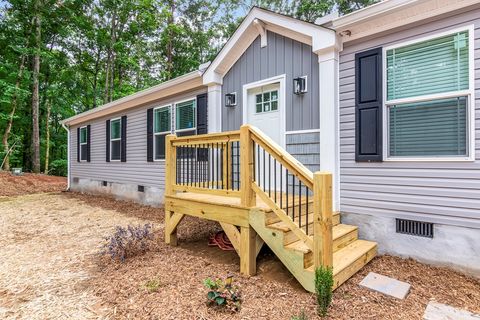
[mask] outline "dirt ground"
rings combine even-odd
[[[276,258],[265,248],[260,252],[257,277],[246,277],[239,275],[239,260],[235,252],[226,252],[207,246],[208,235],[219,229],[215,223],[187,217],[179,227],[179,247],[169,247],[159,240],[151,252],[128,259],[123,264],[98,255],[104,237],[112,233],[115,226],[153,223],[158,238],[163,239],[163,210],[102,197],[71,193],[39,194],[0,198],[0,319],[237,319],[288,319],[304,310],[310,319],[315,319],[315,300],[313,295],[305,292]],[[357,275],[335,291],[329,319],[420,319],[428,302],[433,300],[480,313],[480,282],[449,269],[433,267],[413,261],[383,255],[375,259]],[[242,291],[244,301],[240,312],[232,315],[209,309],[205,303],[206,292],[201,282],[208,277],[224,277],[233,274]],[[413,290],[403,302],[362,288],[357,285],[370,270],[411,283]],[[161,281],[158,292],[147,293],[145,282],[155,279]]]
[[[0,170],[0,196],[13,196],[24,195],[43,192],[58,192],[66,189],[67,185],[67,179],[64,177],[60,177],[37,174],[25,173],[21,176],[13,176],[11,173]]]

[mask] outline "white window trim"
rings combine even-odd
[[[172,124],[173,114],[172,108],[173,110],[173,104],[166,104],[168,105],[164,105],[157,107],[156,106],[153,110],[153,120],[152,118],[153,124],[152,123],[153,129],[153,157],[154,162],[162,161],[163,163],[166,159],[157,159],[156,156],[156,148],[155,137],[159,135],[167,135],[172,133],[172,128],[173,128]],[[169,107],[170,111],[170,131],[156,132],[155,131],[155,111],[157,110],[164,109]]]
[[[261,112],[257,112],[256,107],[258,103],[255,101],[255,114],[262,114],[274,112],[278,112],[278,106],[280,98],[279,95],[279,89],[273,89],[269,90],[263,91],[261,93],[255,94],[255,98],[256,100],[256,96],[261,95],[262,95],[262,103],[261,101],[262,106],[262,110]],[[263,101],[263,94],[268,93],[274,92],[276,91],[277,93],[277,98],[276,100],[272,100],[270,94],[270,100],[267,102],[271,104],[271,102],[277,102],[277,109],[275,110],[264,111],[263,112],[264,108],[265,101]],[[271,105],[270,108],[271,110]]]
[[[117,118],[110,119],[110,156],[110,161],[113,162],[120,162],[122,158],[122,153],[121,155],[122,150],[121,149],[121,144],[120,147],[120,159],[112,159],[112,142],[115,141],[121,141],[122,137],[122,126],[121,117],[117,117]],[[120,138],[112,138],[112,122],[116,121],[118,120],[120,124]]]
[[[383,161],[396,162],[458,162],[475,161],[475,58],[474,25],[470,24],[457,28],[452,29],[422,37],[398,43],[383,48],[382,57],[382,89],[383,103],[382,107],[383,119]],[[434,39],[464,31],[468,31],[469,39],[469,89],[465,90],[420,96],[409,98],[396,99],[387,101],[387,82],[386,55],[388,50],[394,49]],[[388,108],[390,105],[414,102],[421,102],[447,98],[459,97],[462,96],[467,96],[467,123],[468,127],[467,134],[467,138],[468,156],[448,156],[402,157],[391,157],[388,155],[389,147],[389,135]]]
[[[173,131],[174,133],[179,132],[183,132],[196,130],[197,128],[197,104],[196,97],[192,97],[192,98],[176,101],[174,105],[175,112],[174,113],[174,120]],[[185,102],[189,102],[190,101],[194,101],[195,106],[194,117],[195,126],[192,128],[182,129],[178,130],[176,129],[177,125],[177,120],[176,113],[177,105]]]
[[[80,155],[80,162],[85,162],[89,161],[87,159],[83,160],[82,159],[82,145],[88,145],[88,136],[87,137],[86,142],[82,143],[81,140],[82,129],[85,129],[87,132],[87,136],[88,134],[88,131],[87,126],[83,126],[81,127],[80,128],[80,135],[79,139],[80,143],[79,151]]]

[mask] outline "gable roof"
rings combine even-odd
[[[218,54],[204,73],[203,79],[203,83],[207,85],[211,83],[221,84],[223,77],[226,73],[259,35],[262,37],[262,43],[266,43],[266,31],[275,32],[309,45],[312,46],[312,51],[317,53],[328,48],[338,45],[335,33],[334,31],[325,27],[257,7],[253,7],[237,29]]]

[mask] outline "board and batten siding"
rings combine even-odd
[[[151,187],[164,188],[165,169],[165,162],[161,160],[152,162],[147,162],[147,109],[158,106],[166,105],[190,98],[195,98],[199,94],[206,93],[205,87],[192,91],[157,101],[146,105],[133,108],[123,112],[100,118],[70,127],[71,139],[71,150],[70,159],[71,163],[70,172],[70,178],[90,179],[96,181],[104,181],[123,184],[140,185]],[[106,162],[106,120],[122,116],[127,115],[127,162],[122,162],[116,161]],[[91,124],[91,162],[77,162],[77,128]],[[73,188],[75,184],[71,181]]]
[[[222,131],[238,130],[242,124],[243,85],[281,75],[286,74],[286,131],[293,131],[319,128],[319,71],[318,56],[312,52],[311,46],[302,43],[275,33],[267,31],[267,46],[261,49],[260,36],[256,38],[249,47],[235,63],[223,78],[222,95]],[[302,95],[294,95],[293,90],[293,78],[306,75],[308,92]],[[225,107],[224,95],[233,92],[237,92],[237,106],[229,108]]]
[[[340,58],[340,141],[341,145],[340,166],[341,210],[346,213],[375,215],[415,219],[438,223],[480,228],[480,8],[471,11],[454,15],[434,21],[426,22],[416,26],[405,26],[402,31],[345,46]],[[475,161],[441,162],[396,162],[362,163],[355,162],[355,53],[382,46],[382,47],[426,36],[471,24],[475,25],[475,64],[474,68],[475,78]]]

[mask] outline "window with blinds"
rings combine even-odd
[[[469,139],[468,131],[470,75],[469,62],[469,31],[464,31],[408,45],[386,50],[386,101],[388,128],[388,157],[466,157],[469,153],[468,143]]]
[[[176,126],[175,130],[177,131],[179,130],[194,129],[196,126],[195,121],[196,108],[196,103],[195,99],[176,104]]]

